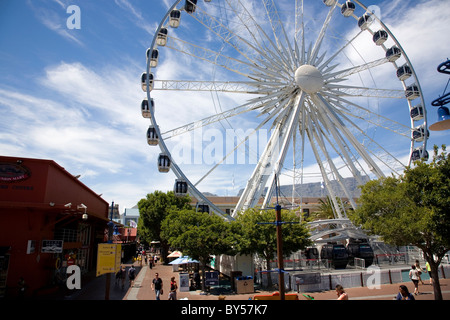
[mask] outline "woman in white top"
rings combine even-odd
[[[412,281],[414,285],[415,289],[414,288],[414,293],[415,295],[419,294],[418,287],[419,277],[420,279],[419,271],[417,270],[415,265],[412,265],[409,273],[409,277]]]

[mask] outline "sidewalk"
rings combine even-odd
[[[137,276],[134,287],[129,289],[122,300],[155,300],[155,294],[151,289],[151,282],[157,271],[163,282],[163,289],[164,293],[161,296],[161,300],[168,300],[168,296],[170,279],[173,275],[178,284],[179,278],[178,272],[173,272],[172,265],[166,265],[158,264],[151,269],[147,265],[143,265]],[[414,291],[412,282],[400,283],[382,285],[377,289],[370,289],[366,287],[344,288],[349,296],[349,300],[392,300],[398,292],[399,285],[403,284],[407,286],[411,293]],[[219,294],[201,294],[201,291],[180,292],[178,289],[177,295],[177,299],[200,300],[219,300]],[[333,290],[320,292],[300,292],[299,296],[299,300],[307,300],[302,294],[308,294],[314,297],[314,300],[336,300],[336,294]],[[433,286],[428,284],[428,279],[423,285],[419,285],[419,295],[415,296],[416,300],[434,300]],[[272,294],[272,292],[263,291],[259,291],[251,294],[222,294],[226,300],[247,300],[252,299],[255,294]],[[450,300],[450,279],[440,279],[442,294],[444,300]],[[288,293],[296,293],[292,291]]]

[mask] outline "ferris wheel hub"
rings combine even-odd
[[[318,92],[322,89],[324,81],[323,77],[319,70],[315,66],[309,65],[302,65],[296,70],[295,75],[295,80],[298,86],[304,91],[309,94]]]

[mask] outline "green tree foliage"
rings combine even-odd
[[[270,260],[276,257],[277,249],[276,228],[276,224],[264,224],[269,222],[272,223],[276,221],[276,214],[275,210],[262,210],[255,208],[245,211],[237,216],[236,221],[233,222],[233,229],[237,239],[236,244],[237,250],[242,254],[257,254],[265,259],[267,266],[267,270],[270,270]],[[295,222],[292,224],[282,224],[283,255],[287,256],[299,250],[304,249],[311,244],[309,237],[309,232],[304,222],[299,223],[299,219],[294,212],[282,210],[281,216],[282,222]],[[270,277],[269,278],[269,286],[271,286]]]
[[[192,209],[186,210],[181,210],[172,209],[170,213],[162,224],[162,238],[168,241],[172,247],[179,249],[186,255],[190,256],[191,258],[199,260],[202,267],[203,282],[203,290],[205,290],[205,268],[211,259],[211,255],[232,254],[236,253],[233,249],[232,245],[234,241],[231,231],[231,224],[225,221],[220,217],[216,215],[211,215],[205,212],[196,212]]]
[[[450,248],[450,158],[444,145],[440,154],[437,146],[435,146],[433,160],[428,165],[424,160],[416,161],[413,167],[408,167],[400,177],[391,177],[370,181],[362,187],[362,194],[359,200],[360,206],[349,217],[355,224],[360,225],[371,233],[382,236],[383,240],[387,243],[395,245],[413,245],[419,247],[424,253],[426,261],[430,264],[434,285],[435,299],[440,300],[442,299],[438,276],[438,267],[445,254]]]
[[[179,210],[191,208],[190,203],[190,196],[179,197],[175,196],[174,192],[170,191],[166,193],[159,191],[155,191],[154,193],[148,194],[145,199],[141,199],[138,203],[138,205],[140,216],[138,224],[139,237],[145,242],[149,243],[154,240],[161,242],[162,258],[166,263],[165,259],[168,251],[168,244],[166,240],[161,237],[161,223],[166,218],[170,211],[175,209]]]

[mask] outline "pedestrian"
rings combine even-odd
[[[156,300],[160,300],[160,295],[163,294],[163,282],[161,278],[159,278],[159,274],[157,273],[155,273],[155,277],[152,281],[151,287],[152,291],[155,291],[156,296]]]
[[[122,288],[123,290],[124,288],[124,287],[126,276],[126,270],[124,266],[122,265],[119,270],[117,276]]]
[[[23,277],[20,277],[19,281],[18,282],[18,296],[21,300],[22,299],[25,297],[25,290],[27,286]]]
[[[130,287],[133,287],[135,278],[135,269],[133,265],[134,264],[132,264],[128,272],[128,275],[130,283]]]
[[[176,292],[178,287],[176,281],[175,282],[175,277],[171,277],[170,288],[169,297],[168,295],[168,300],[177,300],[177,292]]]
[[[420,263],[419,260],[416,260],[415,262],[416,270],[418,271],[419,281],[422,285],[424,284],[421,278],[421,274],[425,271],[420,267]]]
[[[341,284],[340,286],[338,283],[335,288],[338,299],[336,300],[348,300],[348,295],[344,290],[344,289]]]
[[[149,266],[151,270],[153,268],[154,258],[153,260],[153,256],[151,253],[149,256]]]
[[[434,283],[433,282],[431,271],[431,268],[429,263],[427,260],[425,267],[426,271],[428,274],[430,278],[429,283],[430,285]]]
[[[398,300],[415,300],[414,296],[409,292],[408,288],[404,285],[400,285],[399,287],[399,291],[395,299]]]
[[[414,294],[416,295],[419,294],[418,288],[419,276],[418,270],[416,270],[416,266],[414,265],[412,265],[409,274],[410,281],[411,279],[413,283],[415,288],[414,290]]]

